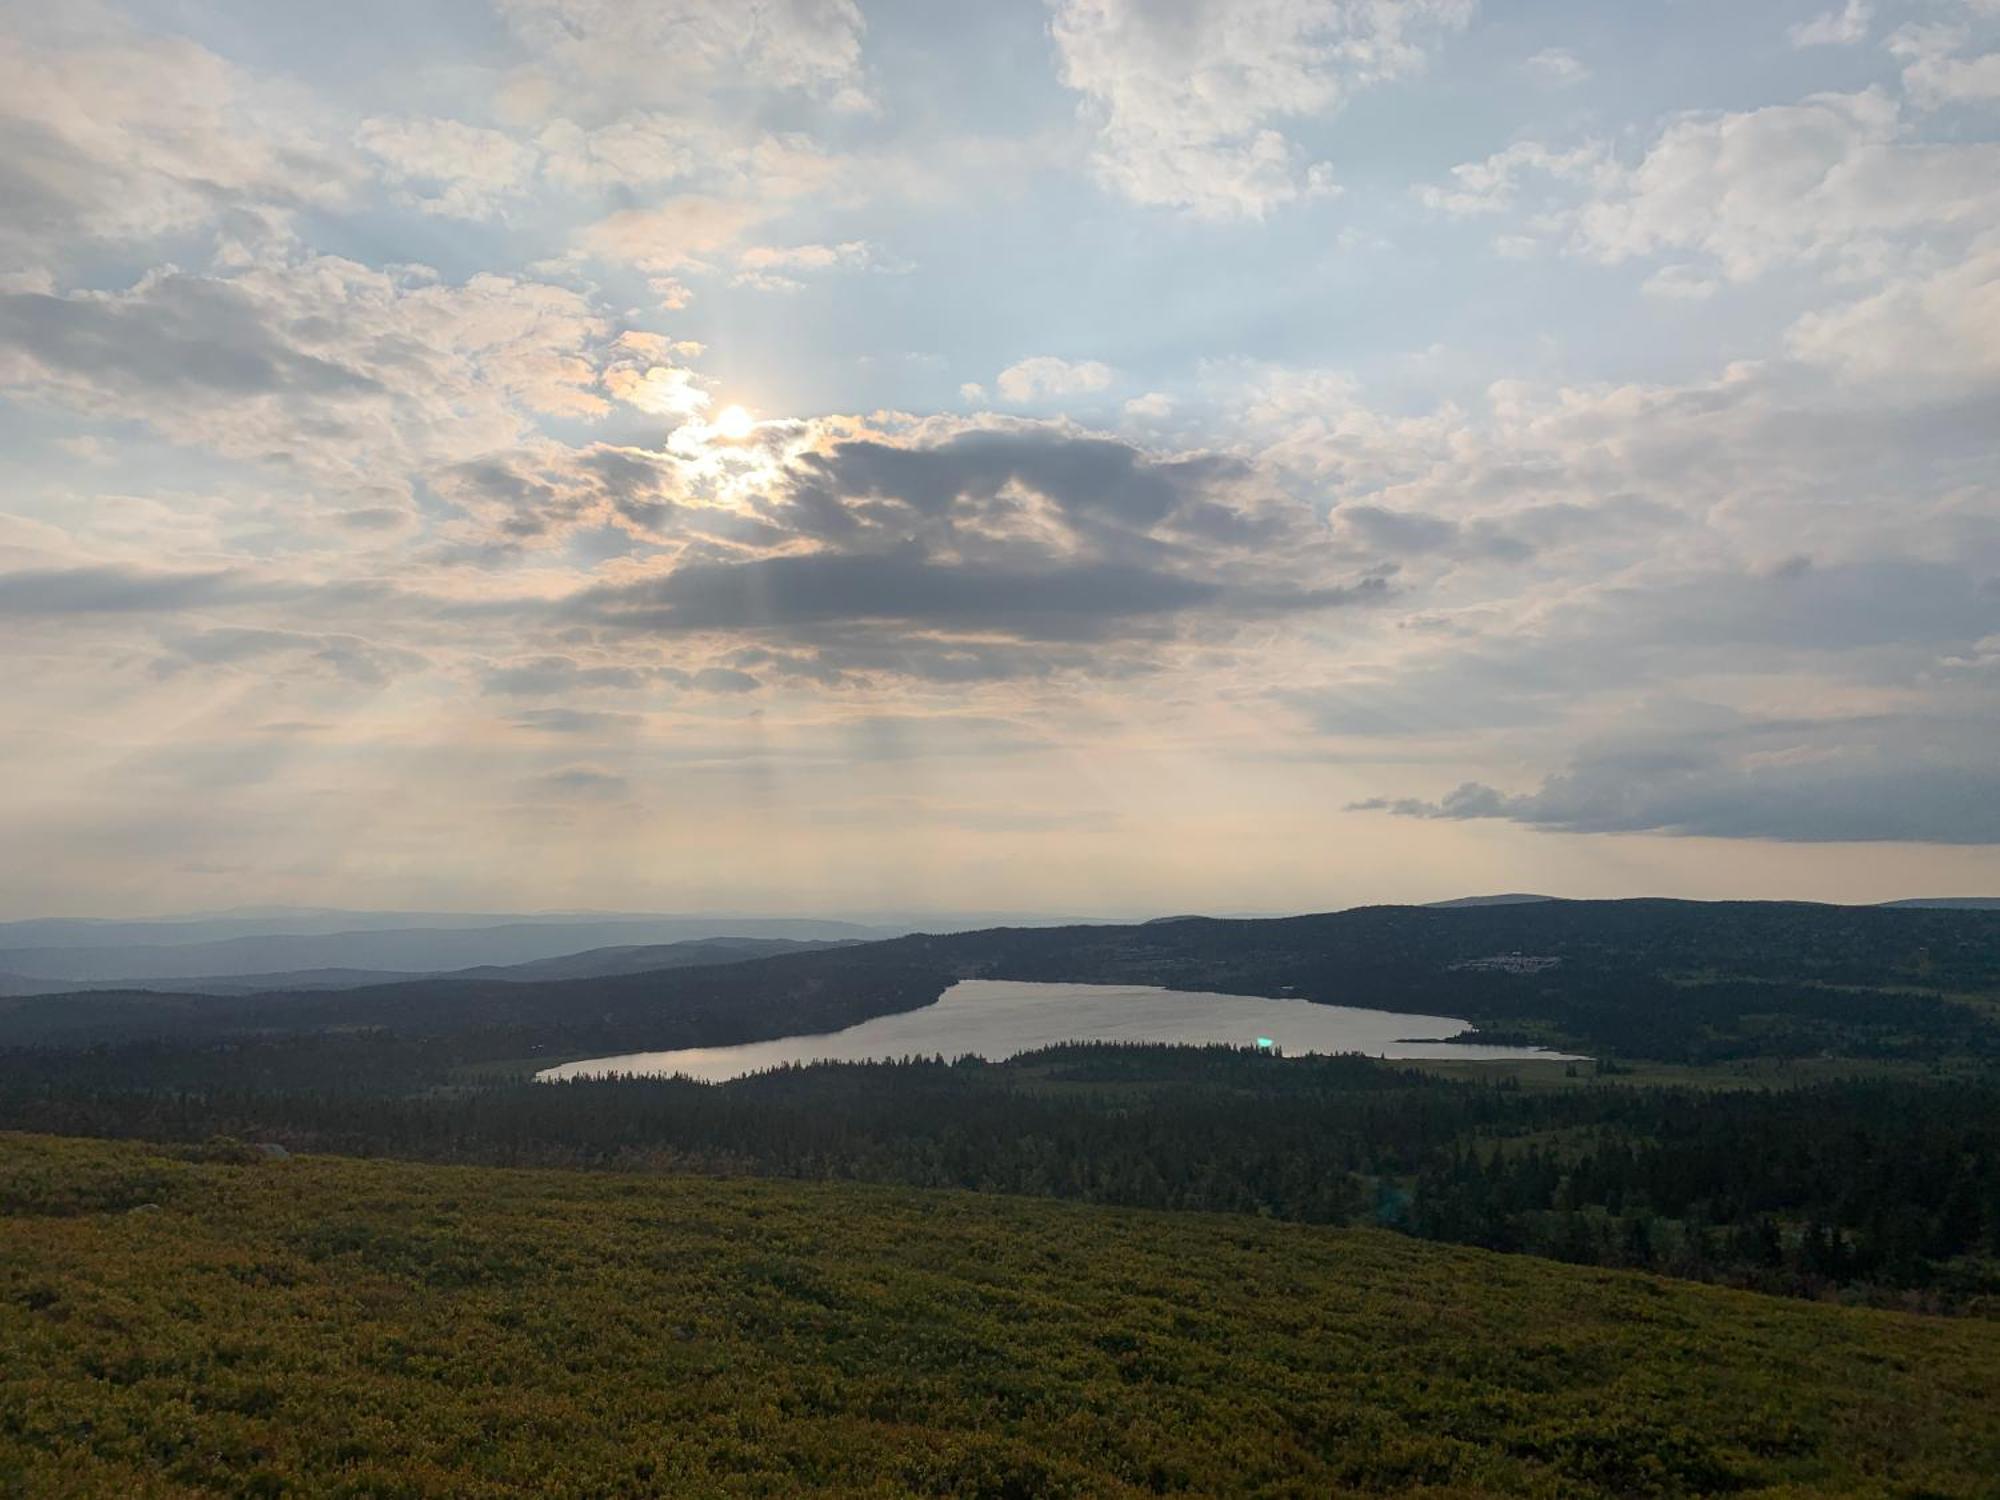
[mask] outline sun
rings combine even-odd
[[[750,435],[756,424],[750,412],[740,405],[731,405],[722,409],[715,418],[712,427],[716,435],[729,440],[739,440]]]

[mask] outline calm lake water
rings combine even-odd
[[[993,1061],[1064,1042],[1154,1043],[1255,1045],[1266,1037],[1287,1054],[1359,1053],[1386,1058],[1493,1060],[1532,1057],[1561,1060],[1565,1055],[1536,1049],[1409,1040],[1455,1035],[1470,1026],[1462,1019],[1138,986],[971,980],[955,983],[930,1007],[873,1019],[836,1033],[805,1035],[727,1047],[627,1054],[566,1063],[537,1074],[543,1081],[606,1074],[688,1077],[708,1081],[728,1080],[788,1064],[974,1054]]]

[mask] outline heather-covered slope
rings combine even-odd
[[[2000,1464],[2000,1328],[1819,1306],[1350,1231],[935,1192],[299,1159],[195,1161],[148,1147],[0,1136],[0,1490],[40,1496],[889,1494],[1064,1495],[1405,1492],[1555,1496],[1768,1493],[1986,1495]]]

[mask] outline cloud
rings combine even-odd
[[[1218,454],[1157,457],[1126,443],[1031,424],[934,430],[916,441],[846,440],[799,449],[757,503],[763,532],[736,536],[766,555],[719,558],[693,550],[641,577],[600,583],[569,596],[561,617],[625,639],[707,637],[809,648],[812,657],[778,662],[779,669],[830,678],[899,671],[932,678],[1044,673],[1060,662],[1064,670],[1126,672],[1125,643],[1170,641],[1189,629],[1225,633],[1246,621],[1283,619],[1380,599],[1387,590],[1381,577],[1342,566],[1330,539],[1306,509],[1268,489],[1252,466]],[[1290,538],[1282,562],[1265,553],[1279,538]]]
[[[1630,165],[1604,141],[1560,147],[1525,139],[1483,159],[1453,167],[1448,184],[1425,184],[1415,191],[1429,207],[1457,217],[1519,213],[1526,222],[1505,240],[1525,248],[1550,243],[1605,265],[1672,255],[1645,287],[1657,296],[1705,296],[1718,281],[1744,285],[1786,266],[1813,268],[1841,283],[1933,267],[2000,228],[2000,144],[1962,138],[1923,140],[1901,103],[1880,87],[1849,94],[1813,94],[1793,104],[1676,117]]]
[[[642,726],[645,720],[636,714],[558,707],[544,709],[524,710],[514,715],[510,722],[516,727],[533,732],[562,735],[585,735],[610,731],[627,732]]]
[[[730,667],[707,667],[695,672],[689,680],[689,686],[701,691],[730,694],[753,692],[762,687],[761,680],[749,673]]]
[[[770,630],[790,634],[822,624],[855,621],[908,623],[968,630],[1001,629],[1031,638],[1088,639],[1100,634],[1103,620],[1173,614],[1215,601],[1216,586],[1130,566],[1087,562],[1030,569],[936,563],[910,552],[880,556],[822,555],[778,558],[752,563],[684,566],[656,582],[605,586],[589,591],[572,605],[581,616],[602,624],[653,632]]]
[[[536,143],[545,156],[545,171],[552,181],[572,189],[634,188],[694,177],[707,170],[725,144],[713,121],[639,110],[592,130],[564,117],[550,122],[537,134]]]
[[[1956,103],[1974,103],[2000,99],[2000,50],[1980,50],[1967,27],[1914,24],[1901,27],[1887,42],[1890,53],[1904,60],[1902,79],[1906,91],[1915,102],[1929,110]]]
[[[1115,374],[1110,367],[1098,361],[1073,362],[1054,356],[1035,356],[1021,360],[1001,371],[995,383],[1001,396],[1012,403],[1023,404],[1047,398],[1089,394],[1104,390],[1111,384]]]
[[[753,444],[710,446],[710,430],[698,422],[689,427],[702,435],[685,448],[656,449],[601,443],[570,445],[545,440],[434,470],[427,477],[430,489],[465,519],[454,527],[459,541],[496,541],[508,547],[557,545],[584,528],[612,528],[661,546],[710,540],[731,549],[774,548],[796,539],[769,499],[738,501],[736,487],[769,479],[766,461]]]
[[[784,247],[754,246],[746,249],[738,255],[738,265],[750,271],[818,271],[867,265],[871,257],[870,247],[863,241],[848,241],[837,245],[809,244]]]
[[[637,6],[621,0],[497,0],[498,8],[536,66],[625,102],[677,101],[691,88],[704,89],[733,83],[827,95],[844,108],[863,108],[861,76],[862,13],[853,0],[764,0],[750,11],[732,0],[664,0]]]
[[[1052,0],[1051,30],[1060,53],[1062,81],[1084,96],[1083,115],[1096,131],[1094,166],[1105,185],[1137,203],[1178,208],[1206,218],[1260,217],[1279,206],[1332,187],[1328,167],[1304,163],[1299,147],[1278,128],[1284,120],[1329,115],[1357,90],[1418,71],[1431,47],[1470,21],[1475,0],[1279,0],[1248,7],[1221,0],[1193,0],[1165,7],[1142,0]]]
[[[1636,739],[1593,746],[1531,793],[1509,794],[1480,783],[1465,783],[1437,800],[1369,798],[1354,808],[1434,820],[1498,819],[1568,833],[1646,833],[1810,843],[1899,841],[1973,845],[2000,844],[2000,771],[1972,745],[1972,758],[1951,760],[1874,740],[1868,723],[1751,723],[1722,736]]]
[[[603,377],[606,388],[619,400],[649,415],[687,420],[697,417],[711,405],[712,397],[701,383],[701,377],[690,368],[639,363],[621,363],[606,370]]]
[[[1932,273],[1899,276],[1868,297],[1802,315],[1789,332],[1788,344],[1796,357],[1834,370],[1850,380],[1894,382],[1907,394],[1913,382],[1950,391],[2000,384],[2000,236],[1958,263]]]
[[[1452,169],[1450,186],[1427,184],[1416,187],[1417,197],[1429,207],[1457,218],[1493,214],[1514,207],[1522,178],[1534,173],[1564,182],[1615,181],[1615,169],[1604,147],[1591,142],[1566,150],[1556,150],[1539,141],[1519,141],[1480,161],[1460,164]]]
[[[1365,547],[1403,555],[1420,554],[1448,548],[1458,543],[1462,529],[1457,523],[1440,517],[1414,512],[1394,511],[1368,505],[1342,507],[1336,518],[1341,529]]]
[[[1819,95],[1800,103],[1684,121],[1668,128],[1621,186],[1583,209],[1579,225],[1581,242],[1592,253],[1611,262],[1664,250],[1693,251],[1712,257],[1726,277],[1743,282],[1787,262],[1871,259],[1895,238],[2000,222],[2000,144],[1922,144],[1906,140],[1896,103],[1873,90],[1849,95]]]
[[[1453,169],[1450,183],[1418,189],[1427,205],[1458,217],[1529,209],[1535,237],[1607,265],[1669,254],[1679,259],[1658,289],[1696,286],[1709,268],[1726,281],[1746,284],[1783,266],[1813,266],[1850,281],[1916,263],[2000,227],[2000,144],[1971,140],[1927,141],[1914,136],[1899,102],[1879,88],[1826,94],[1752,110],[1682,116],[1662,130],[1635,164],[1625,165],[1600,141],[1559,149],[1531,139]],[[1541,182],[1554,196],[1523,205],[1529,183]]]
[[[64,258],[76,239],[142,240],[201,227],[236,207],[332,206],[346,200],[359,178],[346,154],[323,144],[309,103],[281,87],[260,83],[194,42],[101,26],[81,45],[38,47],[28,15],[10,16],[11,37],[0,41],[0,202],[0,248],[35,260]]]
[[[428,667],[429,661],[421,654],[347,634],[322,634],[267,627],[216,627],[168,636],[169,654],[155,663],[155,673],[169,674],[194,666],[228,666],[280,656],[294,656],[353,684],[380,688],[395,678]]]
[[[631,794],[631,784],[625,776],[596,767],[584,765],[564,768],[541,775],[529,783],[531,790],[561,798],[596,800],[622,800]]]
[[[228,593],[233,580],[226,571],[174,572],[113,566],[34,569],[0,573],[0,615],[39,616],[164,612],[215,601]]]
[[[720,664],[683,666],[604,651],[587,660],[561,655],[543,655],[487,667],[480,680],[487,695],[518,698],[590,696],[671,690],[684,693],[734,695],[758,690],[763,680],[739,667]],[[632,728],[643,722],[630,714],[565,707],[521,711],[514,719],[515,726],[553,733],[581,733],[610,728]]]
[[[856,190],[856,167],[850,159],[828,153],[811,135],[798,130],[768,131],[702,113],[674,114],[638,109],[593,127],[562,117],[543,126],[533,139],[542,181],[568,191],[613,199],[654,198],[662,186],[677,185],[684,197],[756,206],[746,210],[746,224],[775,215],[802,198],[846,198]],[[700,111],[702,100],[684,98],[683,106]],[[682,205],[683,219],[693,210]]]
[[[378,161],[387,180],[403,189],[405,201],[426,213],[473,220],[492,218],[531,187],[538,165],[538,152],[501,131],[435,118],[396,119],[377,117],[364,121],[355,138],[361,149]]]
[[[1694,302],[1709,300],[1719,289],[1719,281],[1687,265],[1667,265],[1649,276],[1640,290],[1649,297]]]
[[[495,695],[529,697],[548,696],[595,689],[630,691],[652,686],[661,680],[657,672],[644,667],[621,665],[588,665],[566,656],[548,655],[516,661],[489,669],[482,680],[485,691]]]
[[[1869,0],[1847,0],[1844,8],[1826,12],[1808,21],[1793,25],[1788,32],[1788,39],[1795,48],[1854,45],[1866,40],[1873,15],[1873,7]]]
[[[138,391],[190,393],[198,399],[293,394],[323,399],[380,389],[376,382],[353,368],[286,343],[239,288],[223,281],[167,273],[149,278],[126,295],[81,293],[65,297],[32,293],[0,294],[0,350],[10,357],[0,368],[0,384],[76,393],[80,405],[114,408],[126,394]]]
[[[2000,529],[1992,524],[1993,451],[1982,388],[1956,367],[1948,380],[1918,378],[1933,348],[1928,324],[1913,320],[1907,350],[1884,328],[1825,329],[1825,346],[1865,366],[1830,383],[1821,367],[1775,361],[1684,386],[1496,385],[1476,410],[1390,416],[1363,406],[1351,381],[1274,373],[1251,421],[1270,438],[1262,463],[1304,475],[1335,503],[1332,532],[1354,568],[1392,568],[1398,594],[1385,610],[1354,618],[1356,642],[1266,690],[1300,720],[1299,741],[1335,758],[1449,766],[1471,788],[1456,796],[1389,785],[1376,807],[1431,819],[1500,818],[1533,827],[1676,831],[1792,841],[1857,838],[1980,844],[1988,836],[1953,809],[1990,791],[1990,726],[2000,705],[1990,643],[2000,632]],[[1679,778],[1593,770],[1596,745],[1620,735],[1721,757]],[[1754,742],[1740,726],[1790,712],[1823,716],[1822,728],[1779,727]],[[1868,818],[1838,816],[1842,798],[1873,799]],[[1538,788],[1519,768],[1571,763]],[[1969,351],[1981,325],[1963,308]],[[1805,757],[1819,769],[1779,772]]]
[[[1547,81],[1560,85],[1568,85],[1584,81],[1591,76],[1591,70],[1573,52],[1563,48],[1549,48],[1538,52],[1527,59],[1525,66],[1533,73]]]
[[[596,258],[633,265],[641,270],[662,273],[707,269],[712,258],[733,247],[748,230],[767,216],[767,210],[752,202],[699,195],[681,195],[653,207],[624,209],[597,222],[581,232],[577,242],[579,250]]]
[[[645,381],[651,359],[612,340],[609,325],[583,295],[565,288],[486,272],[454,286],[419,268],[372,269],[341,258],[304,255],[283,241],[205,276],[163,268],[121,291],[0,294],[0,389],[26,400],[148,426],[170,441],[304,473],[323,483],[370,487],[377,496],[406,490],[414,471],[515,444],[545,415],[592,419],[611,410],[601,379]]]
[[[807,244],[783,247],[763,245],[746,247],[736,255],[737,272],[732,283],[764,291],[791,292],[802,290],[805,283],[797,278],[803,274],[818,274],[832,271],[865,269],[876,263],[873,249],[865,240],[828,244]]]

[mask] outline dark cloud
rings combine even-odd
[[[491,694],[528,697],[547,696],[588,689],[636,690],[659,684],[662,679],[658,669],[623,665],[587,665],[567,656],[546,655],[508,663],[488,670],[483,679],[485,691]]]
[[[2000,764],[1979,753],[1980,735],[1967,735],[1948,757],[1926,749],[1920,725],[1848,724],[1791,728],[1762,724],[1709,745],[1688,736],[1594,747],[1532,792],[1514,795],[1478,782],[1466,782],[1437,800],[1374,798],[1353,808],[1439,820],[1501,819],[1548,830],[1577,833],[1651,833],[1816,843],[1901,841],[1961,845],[2000,844]],[[1890,747],[1899,741],[1911,747],[1901,755]]]
[[[551,624],[592,632],[591,644],[645,637],[737,636],[708,662],[651,671],[642,679],[722,692],[785,679],[835,685],[866,676],[969,683],[1073,671],[1120,676],[1139,668],[1133,652],[1196,630],[1214,635],[1246,620],[1329,609],[1386,596],[1385,566],[1357,577],[1310,508],[1267,487],[1253,464],[1224,454],[1160,457],[1116,440],[1027,423],[902,443],[853,439],[791,456],[761,489],[715,505],[707,468],[668,452],[616,447],[523,450],[450,466],[432,476],[435,490],[512,545],[563,535],[574,548],[598,525],[660,547],[656,573],[588,586],[553,607]],[[488,687],[509,693],[558,691],[563,686],[642,686],[610,663],[589,669],[522,663],[495,670]]]
[[[157,391],[198,390],[211,395],[246,397],[282,392],[324,397],[379,389],[370,377],[282,342],[263,310],[229,282],[170,273],[149,280],[133,294],[116,298],[93,295],[59,296],[25,292],[0,295],[0,346],[17,350],[47,372],[78,377],[100,388]]]
[[[1348,505],[1336,512],[1341,527],[1367,547],[1402,553],[1425,553],[1446,549],[1459,541],[1460,527],[1451,520],[1422,513],[1393,511],[1370,505]]]
[[[1904,558],[1883,558],[1824,567],[1796,555],[1760,577],[1720,575],[1631,600],[1665,639],[1690,646],[1758,644],[1813,651],[1974,641],[2000,629],[2000,596],[1982,585],[1987,581],[1958,566]]]
[[[711,538],[730,548],[776,548],[797,541],[797,530],[739,508],[687,504],[683,488],[691,482],[675,456],[647,449],[602,443],[573,448],[555,447],[495,453],[441,467],[426,476],[433,493],[493,530],[509,546],[556,538],[589,527],[615,528],[636,538]]]
[[[1251,471],[1242,460],[1218,454],[1162,460],[1113,439],[1081,437],[1049,427],[966,431],[929,447],[898,446],[874,441],[847,442],[801,460],[793,484],[793,498],[805,505],[822,496],[844,506],[854,501],[893,501],[924,515],[941,516],[962,505],[990,504],[1015,485],[1055,501],[1074,523],[1094,529],[1109,526],[1144,529],[1161,523],[1220,483],[1245,479]]]
[[[23,120],[0,121],[0,202],[7,203],[7,212],[0,220],[0,240],[20,245],[38,245],[76,232],[80,217],[79,188],[92,182],[98,165],[46,130]]]
[[[230,665],[280,655],[298,655],[348,681],[365,686],[383,686],[395,677],[430,665],[421,654],[346,634],[318,634],[283,629],[240,627],[218,627],[171,637],[170,654],[155,665],[163,676],[189,665]]]
[[[1336,608],[1386,596],[1383,573],[1346,578],[1325,529],[1303,504],[1260,490],[1253,467],[1229,455],[1157,458],[1123,442],[1026,424],[999,430],[979,429],[912,446],[852,440],[798,457],[754,504],[762,526],[788,550],[756,557],[696,542],[667,571],[583,589],[558,606],[558,617],[620,637],[738,636],[726,664],[739,672],[832,685],[858,678],[899,677],[937,683],[973,683],[1074,672],[1117,677],[1159,665],[1143,656],[1192,631],[1214,634],[1250,620]],[[647,481],[651,461],[605,452],[588,487],[601,504],[608,484]],[[520,492],[516,469],[482,482],[511,505],[547,509],[550,496]],[[674,527],[722,536],[699,505],[675,512]],[[712,689],[754,686],[698,673],[690,685]],[[753,545],[753,531],[738,522],[731,543]]]
[[[1561,547],[1640,531],[1677,528],[1685,519],[1666,507],[1627,495],[1587,506],[1563,502],[1534,505],[1463,521],[1419,511],[1393,510],[1366,504],[1345,504],[1334,513],[1335,524],[1346,539],[1365,550],[1397,559],[1438,554],[1461,559],[1516,563]]]
[[[107,566],[64,569],[26,570],[0,574],[0,615],[60,615],[168,611],[216,602],[229,592],[233,576],[225,571],[169,572]]]
[[[1161,457],[1120,441],[1043,424],[961,431],[928,443],[900,445],[871,440],[843,442],[797,459],[764,508],[771,523],[834,550],[869,553],[911,544],[967,562],[1038,566],[1057,557],[1193,575],[1257,555],[1269,566],[1290,567],[1327,538],[1308,508],[1273,492],[1255,465],[1232,455],[1205,453]]]
[[[576,597],[572,607],[583,617],[619,628],[660,632],[767,630],[788,634],[828,622],[874,621],[979,630],[1001,629],[1028,638],[1064,640],[1099,636],[1107,620],[1165,615],[1211,603],[1222,592],[1216,585],[1118,564],[1054,563],[1042,570],[940,564],[907,549],[883,556],[826,553],[737,564],[696,565],[641,583],[596,587]]]
[[[732,668],[722,667],[708,667],[693,673],[689,681],[694,688],[709,692],[738,693],[754,691],[762,686],[760,680],[752,674]]]
[[[1552,723],[1596,698],[1665,689],[1694,675],[1830,671],[1932,694],[1942,661],[1978,656],[1981,641],[2000,632],[2000,589],[1966,566],[1890,557],[1820,566],[1794,555],[1767,570],[1711,570],[1669,581],[1591,591],[1519,623],[1489,616],[1469,616],[1462,629],[1430,629],[1435,622],[1405,619],[1405,626],[1429,631],[1436,643],[1375,680],[1299,686],[1280,697],[1326,734],[1432,736]],[[1924,739],[1918,731],[1909,748],[1920,750]]]
[[[556,526],[576,521],[586,508],[586,502],[541,476],[529,473],[503,457],[493,456],[449,466],[430,476],[431,488],[462,506],[485,516],[509,543],[543,535]]]
[[[515,727],[536,732],[558,734],[587,734],[606,731],[630,731],[644,722],[638,715],[606,711],[595,711],[558,707],[520,711],[511,721]]]
[[[548,773],[534,779],[531,785],[536,791],[561,797],[596,800],[613,800],[625,797],[631,788],[625,777],[593,767],[575,766]]]
[[[414,524],[416,517],[405,506],[385,506],[360,507],[333,512],[329,518],[333,523],[347,530],[366,533],[399,531]]]
[[[567,656],[547,655],[518,661],[488,669],[482,683],[488,694],[519,697],[548,697],[590,691],[632,692],[660,688],[707,693],[744,693],[761,687],[760,678],[732,666],[683,667],[663,665],[588,664]],[[629,715],[583,714],[574,722],[564,723],[560,709],[525,712],[515,720],[527,727],[554,730],[578,730],[630,719]]]

